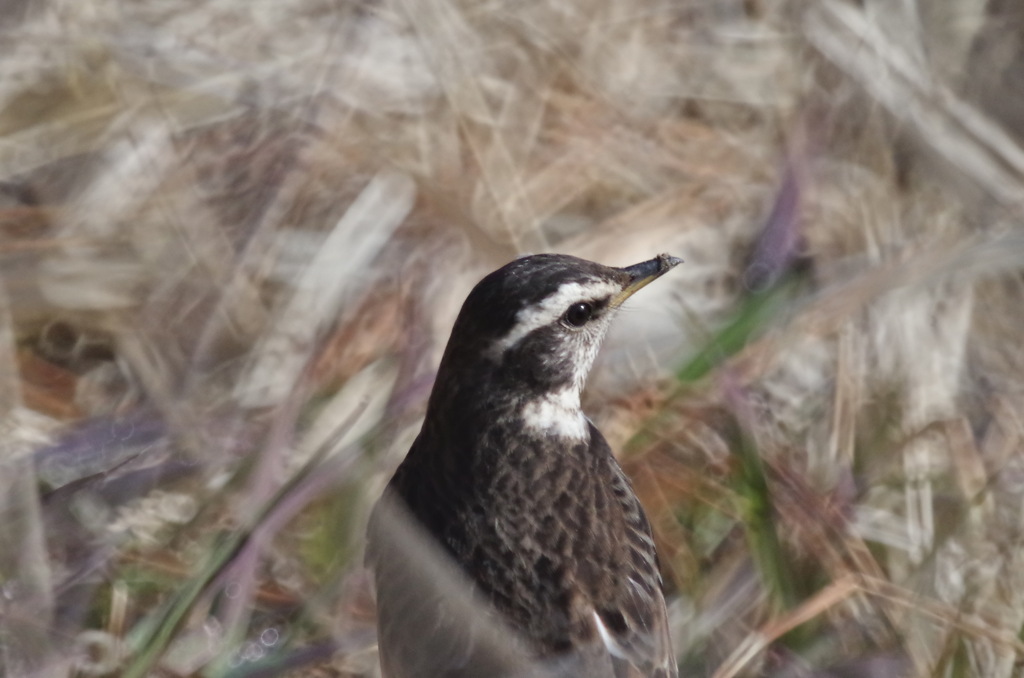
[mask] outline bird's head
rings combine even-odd
[[[435,390],[465,389],[464,397],[477,398],[470,392],[478,388],[483,394],[523,402],[555,397],[578,408],[580,393],[615,311],[631,295],[682,262],[666,254],[632,266],[617,269],[567,255],[542,254],[519,258],[483,278],[470,293],[459,314],[442,361]]]

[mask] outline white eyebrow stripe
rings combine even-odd
[[[538,304],[520,310],[516,317],[516,322],[509,334],[495,343],[494,353],[499,356],[514,346],[526,336],[535,330],[550,324],[559,318],[573,302],[599,299],[610,296],[621,291],[622,286],[609,281],[595,280],[587,283],[572,282],[562,284],[555,293],[550,295]]]

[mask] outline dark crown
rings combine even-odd
[[[681,262],[668,254],[627,268],[613,268],[567,255],[542,254],[520,258],[484,277],[470,293],[459,313],[439,371],[436,398],[462,400],[456,390],[471,400],[459,403],[461,407],[470,407],[484,396],[526,398],[568,388],[580,391],[607,330],[612,312],[631,294]]]

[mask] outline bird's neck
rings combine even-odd
[[[522,402],[516,414],[528,433],[539,436],[554,436],[572,441],[585,441],[589,439],[589,423],[582,411],[580,401],[580,389],[574,386],[568,386],[563,389],[534,396]]]
[[[536,438],[553,436],[564,439],[567,443],[586,442],[589,438],[589,423],[581,409],[581,389],[573,383],[551,390],[524,389],[520,383],[511,384],[502,380],[500,372],[488,370],[484,368],[435,385],[428,407],[426,423],[443,426],[443,430],[428,431],[427,435],[449,438],[458,438],[461,446],[469,453],[497,426],[507,433]]]

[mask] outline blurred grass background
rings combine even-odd
[[[8,676],[373,676],[377,669],[362,542],[367,511],[416,434],[437,362],[461,300],[479,277],[522,253],[556,250],[622,266],[668,251],[687,262],[624,308],[590,382],[586,409],[621,455],[656,527],[682,675],[691,676],[1017,676],[1024,658],[1024,427],[1024,232],[1024,10],[1011,0],[782,0],[366,0],[208,1],[2,0],[0,21],[0,674]]]

